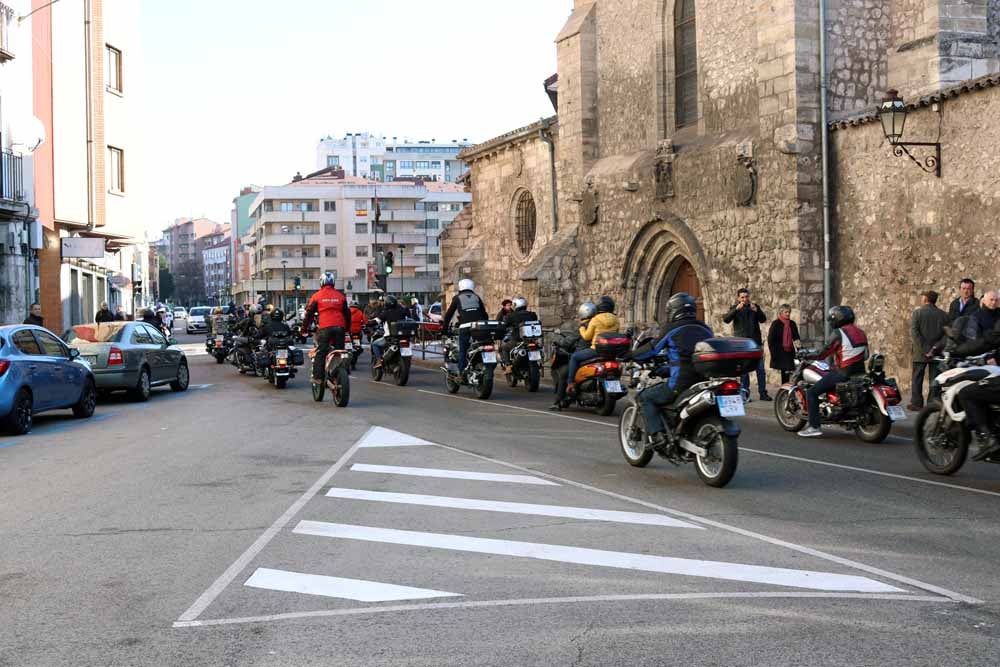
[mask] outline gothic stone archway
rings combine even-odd
[[[663,322],[666,309],[666,304],[671,295],[681,292],[686,292],[695,298],[697,306],[697,317],[704,321],[704,303],[699,276],[689,260],[683,257],[678,257],[674,261],[672,266],[660,288],[657,300],[656,317],[657,321]]]

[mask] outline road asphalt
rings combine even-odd
[[[906,427],[876,446],[835,430],[811,441],[781,431],[765,408],[754,408],[743,418],[739,470],[725,490],[703,486],[693,469],[655,459],[646,469],[627,466],[617,445],[617,420],[582,411],[548,412],[551,395],[498,386],[491,401],[477,401],[467,388],[449,396],[433,363],[416,365],[406,387],[371,380],[366,358],[353,375],[349,408],[313,402],[306,371],[281,390],[200,353],[200,338],[183,336],[193,383],[183,394],[159,388],[145,404],[111,396],[89,421],[61,413],[39,416],[29,436],[0,438],[0,665],[725,665],[997,665],[1000,660],[1000,580],[994,570],[1000,538],[1000,467],[970,463],[952,478],[930,476],[917,462]]]

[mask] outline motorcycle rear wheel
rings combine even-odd
[[[488,400],[492,394],[494,383],[494,367],[486,365],[480,374],[479,381],[476,386],[477,397],[481,400]]]
[[[411,362],[409,358],[401,358],[397,366],[394,376],[395,384],[398,386],[405,386],[407,383],[409,378],[411,366]]]
[[[776,419],[780,426],[785,430],[791,432],[797,432],[803,429],[807,422],[802,416],[802,406],[799,406],[797,410],[791,412],[788,404],[793,397],[791,388],[783,387],[779,389],[774,398],[774,411]]]
[[[529,368],[528,381],[527,383],[529,392],[534,393],[539,390],[541,372],[538,362],[529,362]]]
[[[694,437],[697,444],[708,451],[709,457],[695,456],[695,464],[698,475],[706,485],[716,488],[722,488],[730,482],[735,473],[738,463],[738,447],[736,438],[726,435],[721,418],[713,416],[706,418],[699,422],[694,430]]]
[[[614,412],[617,399],[602,389],[601,390],[601,402],[595,411],[599,416],[611,416]]]
[[[342,408],[348,405],[350,396],[349,375],[347,369],[341,366],[336,371],[335,389],[333,395],[335,405]]]
[[[384,368],[381,366],[376,367],[376,362],[373,357],[371,363],[371,367],[370,369],[371,375],[374,381],[378,382],[383,378]]]
[[[971,437],[969,432],[961,424],[952,422],[944,433],[935,433],[940,428],[939,421],[946,418],[940,403],[930,403],[917,416],[914,443],[918,459],[929,472],[940,475],[951,475],[958,471],[964,464],[968,456]]]
[[[283,389],[287,386],[288,379],[287,377],[275,377],[275,385],[277,389]]]
[[[225,360],[225,355],[216,355],[216,358],[217,364],[222,364]]]
[[[620,447],[624,458],[633,467],[646,467],[653,457],[653,451],[645,447],[645,430],[636,425],[634,421],[642,421],[635,404],[630,404],[622,412],[619,425],[619,435]],[[633,437],[638,434],[638,438]]]
[[[855,426],[854,430],[857,437],[865,442],[872,443],[879,443],[883,442],[891,430],[892,422],[890,418],[882,413],[875,404],[871,404],[865,408],[870,411],[870,416],[875,416],[875,422],[864,426],[860,425]]]

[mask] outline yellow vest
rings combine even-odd
[[[613,333],[619,331],[620,324],[617,316],[612,313],[599,313],[590,320],[586,328],[580,327],[580,334],[585,341],[591,342],[591,348],[596,349],[596,343],[598,335],[605,333]]]

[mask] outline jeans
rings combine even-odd
[[[835,389],[836,384],[846,381],[848,378],[838,372],[833,371],[820,379],[817,383],[807,390],[806,395],[808,407],[808,422],[810,427],[815,428],[819,428],[821,421],[819,411],[819,396],[827,393]]]
[[[766,376],[763,358],[758,363],[756,371],[758,390],[759,395],[762,396],[766,395]],[[742,387],[747,393],[749,396],[750,378],[750,373],[746,373],[742,375],[741,382]]]
[[[574,352],[570,358],[569,367],[567,374],[566,385],[568,388],[574,381],[575,375],[581,364],[598,356],[597,352],[590,348]]]
[[[336,350],[341,350],[344,348],[345,336],[345,329],[341,327],[327,327],[317,331],[315,339],[316,343],[316,352],[313,362],[313,378],[319,380],[323,380],[325,375],[325,361],[330,348],[331,339]]]
[[[384,354],[384,350],[386,346],[386,341],[385,336],[381,338],[377,339],[371,343],[371,348],[373,356],[375,360],[380,360]]]
[[[923,391],[924,377],[928,368],[929,364],[924,362],[915,362],[912,364],[911,387],[911,404],[916,407],[923,407],[924,403]],[[929,378],[933,377],[932,373]]]
[[[663,408],[672,403],[680,393],[670,388],[667,382],[663,382],[643,391],[639,396],[639,407],[642,413],[645,423],[647,434],[651,435],[665,430],[662,414]]]
[[[459,371],[462,372],[467,365],[468,352],[471,345],[471,331],[467,329],[459,330],[459,356],[458,363]]]

